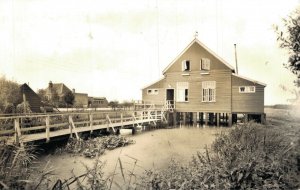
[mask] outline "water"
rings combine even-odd
[[[166,168],[171,159],[175,159],[180,162],[187,163],[191,160],[192,155],[195,155],[199,151],[203,151],[205,147],[211,145],[217,134],[224,130],[228,130],[228,128],[194,128],[182,127],[184,128],[161,129],[143,132],[133,136],[125,136],[135,141],[137,143],[125,147],[112,150],[108,150],[101,156],[101,160],[106,162],[104,172],[106,176],[113,174],[118,158],[120,158],[123,166],[126,171],[130,170],[131,171],[134,164],[134,158],[138,160],[136,169],[135,169],[134,173],[141,174],[147,169],[161,169]],[[71,170],[77,175],[83,174],[85,171],[85,165],[92,167],[95,159],[86,158],[82,156],[76,156],[65,153],[67,154],[42,156],[39,160],[40,162],[38,167],[42,167],[49,160],[52,165],[56,168],[55,172],[58,178],[63,179],[71,177]],[[121,180],[120,168],[117,168],[117,173],[120,173],[115,178],[116,181]]]

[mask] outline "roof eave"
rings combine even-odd
[[[261,85],[265,87],[267,86],[267,84],[254,80],[240,75],[233,73],[232,74],[232,75],[243,79],[246,80],[253,82],[253,83]]]

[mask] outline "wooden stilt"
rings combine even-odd
[[[226,125],[225,119],[225,115],[226,114],[222,113],[222,124],[225,125]]]
[[[183,114],[183,125],[186,125],[186,112],[181,113]]]
[[[228,113],[228,126],[231,127],[232,125],[232,114],[230,113]]]
[[[205,111],[205,125],[208,126],[209,114],[210,113],[206,113]]]
[[[202,111],[200,114],[200,124],[203,125],[204,123],[204,119],[203,115],[204,115]]]
[[[261,115],[261,122],[262,124],[266,124],[266,114],[264,113],[262,114]]]
[[[244,114],[244,123],[248,123],[249,119],[248,121],[248,114]]]
[[[201,113],[197,112],[196,113],[196,125],[198,129],[199,127],[199,121],[200,115],[199,114]]]
[[[174,110],[173,112],[173,127],[176,127],[177,123],[177,114]]]
[[[217,127],[221,126],[220,125],[220,113],[216,113]]]
[[[196,127],[197,125],[197,112],[193,112],[193,126]]]

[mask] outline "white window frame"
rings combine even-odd
[[[203,81],[202,84],[202,102],[216,102],[216,81]]]
[[[176,94],[176,102],[188,102],[189,98],[189,83],[187,82],[177,82],[176,87],[177,85]],[[187,91],[187,95],[186,93]]]
[[[191,64],[190,60],[183,60],[182,63],[182,71],[190,71],[191,69]],[[188,62],[188,66],[187,64]]]
[[[255,93],[256,91],[256,86],[239,86],[239,93]],[[241,90],[241,88],[244,88],[244,91]]]
[[[147,89],[147,94],[150,95],[158,95],[159,91],[158,89]]]
[[[200,61],[200,70],[202,70],[209,71],[210,69],[211,62],[210,59],[206,58],[202,58]]]

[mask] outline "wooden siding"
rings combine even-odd
[[[209,74],[202,75],[200,71],[191,71],[189,76],[183,76],[178,73],[168,73],[166,79],[166,86],[170,87],[175,89],[175,101],[176,99],[176,82],[189,82],[189,87],[188,102],[176,102],[176,110],[179,112],[205,112],[209,111],[214,112],[231,112],[231,70],[227,69],[228,70],[217,70],[209,71]],[[202,81],[216,81],[216,102],[202,102]]]
[[[182,61],[185,60],[190,60],[190,70],[193,71],[199,71],[200,69],[200,64],[201,58],[206,58],[210,59],[210,69],[213,70],[232,70],[229,68],[218,59],[211,54],[205,49],[195,42],[186,52],[182,54],[182,56],[177,59],[174,63],[174,64],[170,66],[170,67],[166,72],[166,73],[175,72],[182,72]]]
[[[264,86],[251,81],[240,78],[236,76],[232,76],[232,112],[253,113],[264,113]],[[239,86],[255,86],[256,90],[255,89],[255,93],[240,93],[239,90]]]
[[[142,90],[142,99],[143,101],[152,103],[157,104],[163,104],[166,98],[165,80],[166,79],[163,79],[147,87]],[[158,89],[158,94],[151,94],[153,95],[147,94],[147,92],[148,89]]]

